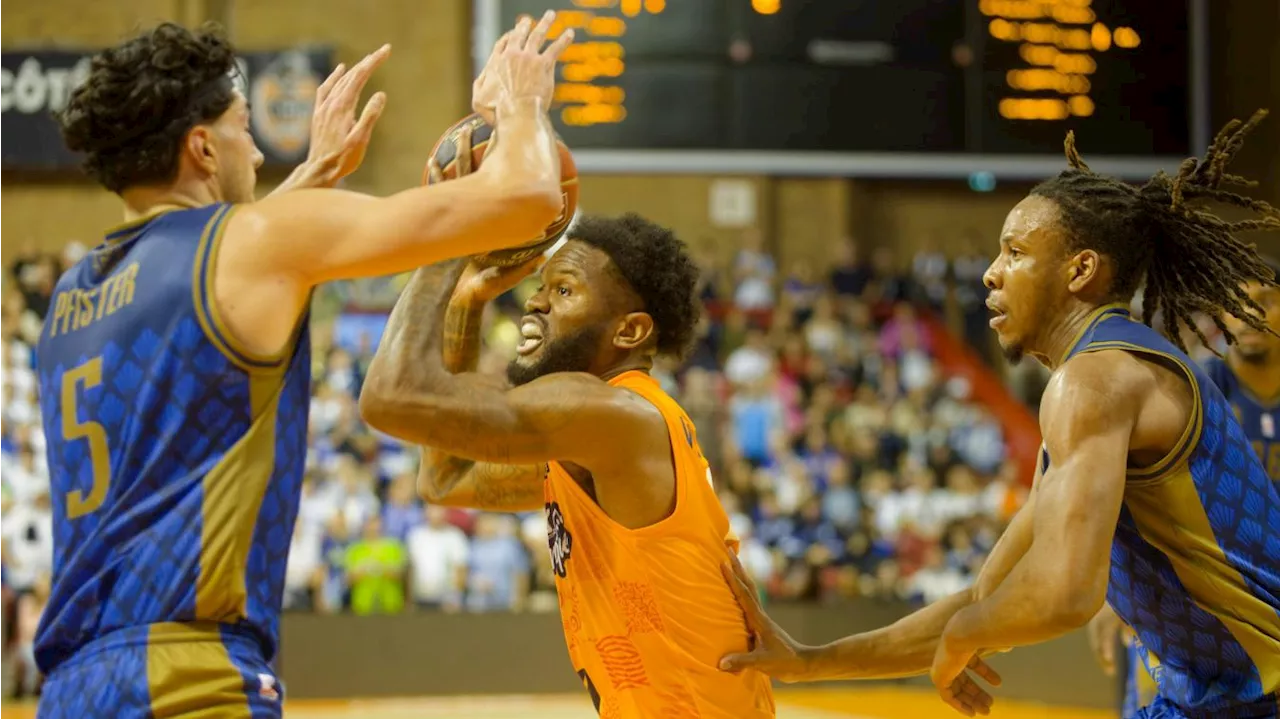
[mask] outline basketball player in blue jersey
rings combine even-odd
[[[1262,309],[1269,332],[1256,329],[1238,318],[1228,314],[1222,318],[1226,328],[1236,339],[1227,351],[1226,358],[1212,357],[1205,364],[1205,371],[1232,407],[1247,439],[1273,482],[1280,484],[1280,440],[1276,434],[1276,424],[1280,419],[1280,288],[1260,282],[1247,282],[1242,287],[1247,296]],[[1156,690],[1155,681],[1142,663],[1139,643],[1108,604],[1104,606],[1089,626],[1090,641],[1100,665],[1108,676],[1114,676],[1117,668],[1115,648],[1124,642],[1121,717],[1134,717],[1139,709],[1152,701]],[[1268,259],[1274,278],[1280,281],[1280,264]]]
[[[325,280],[388,274],[537,237],[561,210],[559,157],[548,113],[557,58],[572,36],[542,49],[552,14],[535,25],[527,19],[500,41],[474,90],[473,104],[494,119],[503,136],[480,170],[462,179],[380,198],[327,188],[359,166],[384,98],[376,94],[357,121],[355,110],[362,87],[390,50],[384,47],[346,72],[340,67],[318,91],[311,160],[292,176],[289,190],[254,202],[255,169],[263,159],[249,133],[246,102],[231,82],[235,51],[215,29],[192,32],[168,23],[95,57],[89,77],[73,94],[60,122],[69,148],[83,153],[89,173],[124,201],[126,222],[59,280],[37,351],[54,512],[54,587],[36,637],[36,661],[48,677],[38,710],[41,717],[279,717],[282,690],[270,667],[277,645],[285,565],[299,498],[306,445],[310,366],[307,310],[312,288]]]
[[[1144,276],[1146,310],[1189,324],[1193,312],[1229,313],[1254,330],[1267,331],[1258,306],[1241,287],[1247,281],[1275,287],[1274,273],[1235,233],[1280,227],[1278,210],[1222,188],[1241,179],[1224,173],[1227,164],[1265,112],[1245,123],[1233,122],[1216,138],[1204,161],[1187,160],[1174,177],[1161,173],[1139,188],[1095,174],[1081,160],[1069,134],[1066,147],[1071,169],[1040,185],[1007,216],[999,254],[984,275],[999,342],[1013,360],[1029,354],[1053,370],[1040,413],[1044,443],[1030,497],[993,550],[972,588],[930,605],[893,625],[817,647],[798,645],[765,615],[739,567],[726,567],[726,574],[759,637],[752,653],[725,657],[724,669],[756,668],[786,681],[895,676],[928,671],[943,700],[964,714],[988,713],[992,699],[965,668],[995,683],[999,678],[978,658],[984,653],[1048,640],[1085,625],[1106,600],[1138,635],[1158,682],[1157,696],[1139,717],[1276,717],[1280,673],[1280,493],[1253,452],[1230,404],[1205,372],[1188,357],[1174,325],[1168,337],[1131,317],[1127,307]],[[1236,204],[1264,217],[1230,223],[1192,205],[1199,200]]]

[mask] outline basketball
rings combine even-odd
[[[473,113],[455,123],[442,135],[433,148],[423,176],[423,184],[433,184],[464,176],[478,170],[494,140],[494,129],[477,114]],[[550,247],[564,234],[574,217],[578,200],[578,174],[571,152],[562,140],[557,139],[561,171],[561,186],[564,206],[561,213],[551,225],[539,236],[513,247],[487,253],[476,258],[482,264],[505,267],[521,264]]]

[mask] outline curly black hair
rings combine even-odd
[[[1093,172],[1079,155],[1072,132],[1066,136],[1065,149],[1070,168],[1033,189],[1031,193],[1055,201],[1067,232],[1069,252],[1092,249],[1110,258],[1117,267],[1110,293],[1121,300],[1130,300],[1145,276],[1144,321],[1149,327],[1158,312],[1166,319],[1162,331],[1180,350],[1187,351],[1177,327],[1187,325],[1207,347],[1208,343],[1193,321],[1193,312],[1203,312],[1211,316],[1230,344],[1236,340],[1219,318],[1225,312],[1240,317],[1258,331],[1267,331],[1260,309],[1245,293],[1241,285],[1250,280],[1276,286],[1276,275],[1252,245],[1235,237],[1238,232],[1280,229],[1280,211],[1264,202],[1224,189],[1223,185],[1250,186],[1257,184],[1226,172],[1226,167],[1242,146],[1244,138],[1268,113],[1259,109],[1246,124],[1234,119],[1219,133],[1201,161],[1193,157],[1184,161],[1175,177],[1160,171],[1140,188]],[[1193,201],[1217,201],[1249,210],[1260,217],[1232,223],[1189,203]],[[1243,311],[1251,307],[1258,315]]]
[[[232,74],[236,67],[234,50],[217,25],[207,24],[194,32],[174,23],[164,23],[152,30],[94,56],[87,80],[76,88],[58,118],[67,148],[85,154],[84,167],[88,174],[114,193],[135,185],[169,182],[176,176],[181,145],[185,134],[195,125],[218,118],[228,109],[234,100]]]
[[[658,225],[633,212],[614,218],[584,216],[575,223],[568,233],[569,238],[594,246],[609,256],[615,269],[642,301],[644,311],[653,318],[657,334],[656,348],[660,354],[682,357],[694,341],[701,308],[696,291],[699,269],[690,256],[686,245],[670,229]]]

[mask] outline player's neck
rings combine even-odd
[[[202,207],[219,201],[207,186],[201,185],[185,186],[137,187],[127,189],[121,192],[124,207],[125,221],[128,222],[153,216],[169,210]]]
[[[600,374],[600,378],[607,382],[627,372],[634,371],[640,371],[645,373],[649,373],[651,369],[651,362],[643,358],[639,358],[626,361]]]
[[[1267,357],[1264,361],[1255,363],[1246,361],[1233,352],[1227,355],[1227,364],[1240,382],[1256,397],[1267,400],[1277,397],[1280,393],[1280,364],[1275,357]]]
[[[1085,326],[1090,322],[1097,307],[1073,301],[1070,308],[1056,320],[1050,323],[1043,335],[1047,340],[1042,347],[1035,350],[1029,350],[1028,353],[1051,371],[1056,370],[1066,359],[1075,342],[1079,339]]]

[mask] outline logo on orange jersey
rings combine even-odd
[[[572,537],[565,526],[564,517],[557,502],[546,503],[548,543],[555,573],[561,578],[566,578],[566,564],[571,555],[572,547]]]

